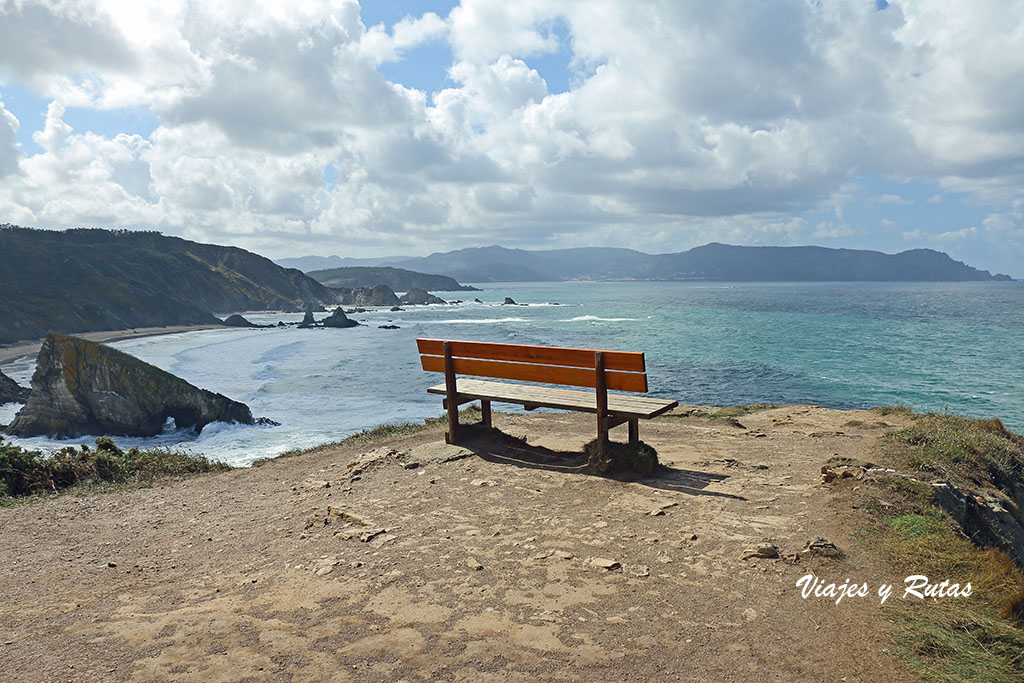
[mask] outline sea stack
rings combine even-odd
[[[342,308],[338,307],[331,315],[323,320],[322,323],[324,327],[339,328],[345,328],[359,326],[358,322],[347,317]]]
[[[247,406],[219,394],[198,388],[172,374],[110,347],[71,336],[52,334],[47,336],[40,351],[28,401],[7,428],[9,434],[24,437],[46,435],[54,438],[79,436],[84,434],[146,436],[160,434],[168,417],[173,418],[178,428],[192,427],[198,431],[211,422],[219,421],[252,424],[253,418]]]

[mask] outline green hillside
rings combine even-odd
[[[301,308],[307,303],[336,304],[337,294],[297,270],[281,268],[270,260],[238,248],[203,244],[150,232],[79,229],[51,231],[1,225],[0,230],[0,343],[40,338],[52,332],[69,333],[164,325],[218,323],[213,314],[244,310]]]

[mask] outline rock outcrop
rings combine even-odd
[[[73,437],[85,434],[152,436],[161,432],[167,419],[172,418],[178,428],[192,427],[199,431],[207,424],[217,421],[253,424],[253,418],[247,406],[219,394],[198,388],[172,374],[110,347],[70,336],[51,334],[45,340],[40,351],[28,401],[6,430],[9,434],[25,437],[43,435],[54,437]]]
[[[0,372],[0,405],[7,403],[25,403],[28,399],[30,393],[29,389],[19,385],[12,379]]]
[[[505,297],[503,303],[502,301],[502,305],[519,305],[510,297]]]
[[[347,305],[364,306],[390,306],[397,305],[400,301],[390,286],[382,285],[358,287],[353,289],[341,288],[336,289],[340,303]]]
[[[345,328],[359,326],[358,322],[347,317],[343,309],[339,307],[328,317],[323,320],[322,323],[324,327],[337,328]]]
[[[241,327],[255,327],[255,325],[239,314],[233,314],[224,320],[222,324],[226,326]]]
[[[405,294],[398,299],[401,304],[412,305],[437,304],[443,304],[447,303],[442,299],[424,290],[417,287],[413,287]]]
[[[316,323],[313,313],[312,307],[307,307],[303,320],[299,324],[299,328],[306,328],[313,327]]]

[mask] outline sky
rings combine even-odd
[[[275,258],[313,254],[364,257],[411,255],[493,244],[530,249],[620,245],[652,253],[677,252],[712,241],[749,245],[814,245],[882,250],[937,249],[974,266],[1024,279],[1024,0],[726,0],[696,3],[673,0],[473,0],[453,1],[257,0],[0,0],[0,222],[41,228],[88,227],[151,229],[199,241],[235,245]]]

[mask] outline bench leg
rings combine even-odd
[[[448,429],[445,435],[445,442],[448,444],[456,444],[456,435],[459,427],[458,410],[457,405],[448,408]]]
[[[481,400],[481,420],[484,426],[488,428],[492,428],[491,402],[488,400]]]
[[[628,420],[628,425],[629,441],[630,445],[636,445],[639,443],[638,430],[638,418],[633,418]]]
[[[449,342],[445,341],[443,345],[446,383],[446,393],[448,413],[448,431],[446,435],[446,444],[456,444],[459,422],[459,404],[455,371]]]
[[[609,438],[608,431],[609,433],[607,418],[598,415],[597,420],[597,434],[599,443],[603,446],[604,444],[608,442]]]

